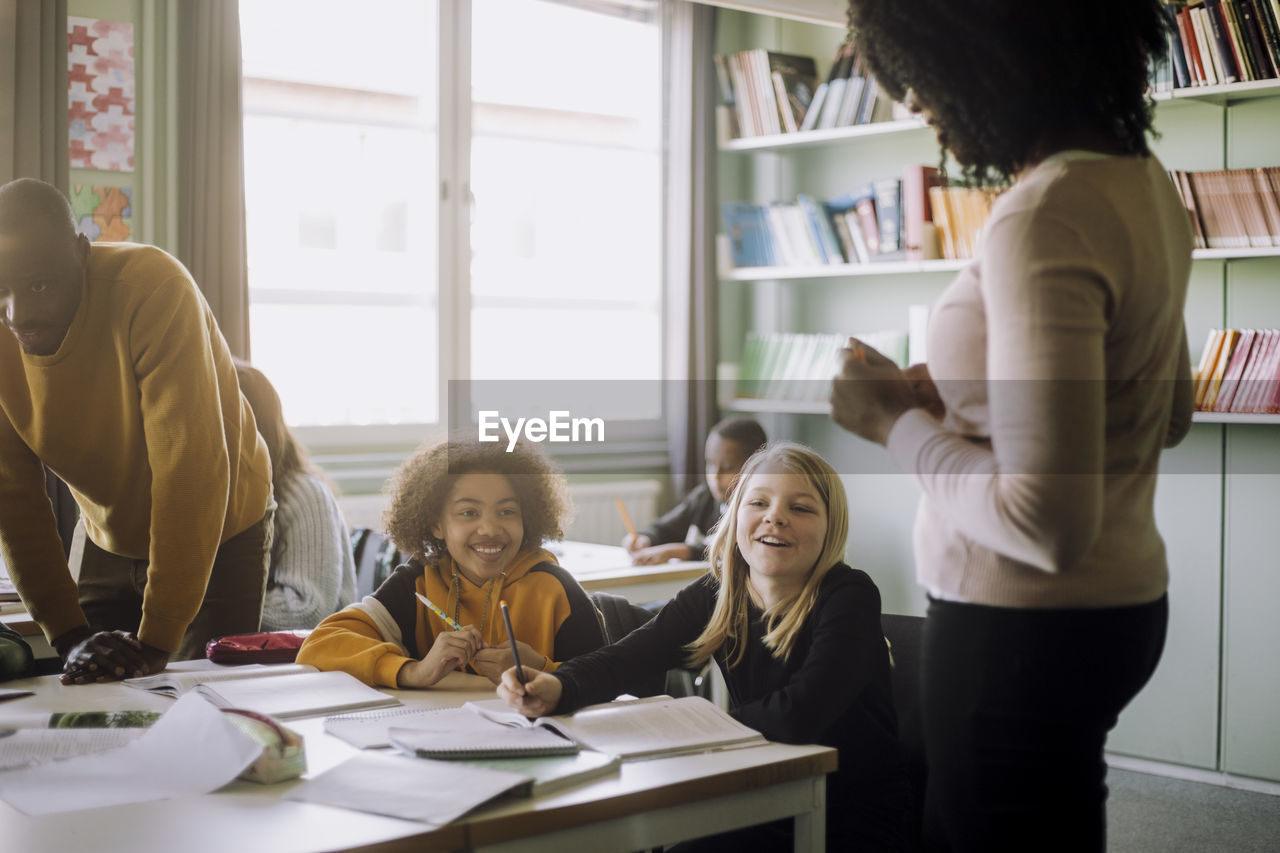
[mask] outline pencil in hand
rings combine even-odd
[[[633,540],[638,536],[637,531],[621,498],[615,498],[615,503],[622,520],[627,531]]]
[[[513,657],[514,665],[517,677],[521,685],[525,685],[527,683],[519,657],[517,645],[507,605],[505,600],[500,600],[500,607],[508,636]]]
[[[463,630],[462,626],[446,614],[443,610],[420,593],[415,593],[418,599],[430,610],[443,620],[452,630],[457,631]]]

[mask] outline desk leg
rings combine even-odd
[[[794,819],[794,853],[825,853],[826,820],[825,815],[826,808],[825,795],[826,781],[824,776],[813,780],[813,808],[808,812],[796,815]]]

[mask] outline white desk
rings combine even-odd
[[[796,852],[821,853],[825,848],[825,774],[836,769],[836,751],[827,747],[773,745],[624,764],[619,775],[539,798],[499,800],[439,830],[418,823],[318,805],[281,800],[279,796],[298,781],[266,786],[237,780],[214,794],[39,817],[26,816],[0,800],[0,849],[36,853],[88,850],[104,853],[149,853],[179,849],[187,853],[257,853],[312,853],[337,850],[390,851],[482,850],[487,851],[625,853],[704,834],[789,817],[796,818]],[[168,708],[170,700],[118,685],[61,686],[53,676],[4,684],[36,690],[36,696],[0,703],[0,726],[5,715],[60,710]],[[306,737],[309,776],[323,771],[359,752],[323,731],[321,717],[289,723]],[[457,702],[494,695],[491,685],[480,677],[454,674],[433,691],[391,691],[408,704],[447,695]]]
[[[636,604],[668,599],[685,586],[706,572],[710,564],[705,561],[676,561],[655,565],[633,565],[630,554],[622,547],[570,541],[548,543],[547,549],[556,555],[561,564],[588,591],[602,590],[623,596]]]

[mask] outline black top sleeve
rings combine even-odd
[[[421,659],[429,649],[418,649],[416,637],[417,592],[416,581],[424,573],[424,566],[414,559],[396,568],[374,592],[372,597],[382,604],[399,628],[402,642],[409,657]]]
[[[534,567],[531,571],[547,572],[556,577],[563,587],[570,606],[570,615],[558,628],[554,641],[553,660],[563,662],[600,648],[605,642],[595,608],[585,591],[567,570],[553,563],[545,562]]]
[[[716,581],[709,575],[705,575],[681,590],[652,620],[636,629],[617,642],[565,663],[554,675],[562,681],[563,691],[556,713],[569,713],[587,705],[608,701],[623,693],[640,693],[653,678],[683,664],[686,656],[684,646],[696,638],[708,622],[715,600]]]
[[[680,503],[650,525],[637,531],[641,535],[648,536],[653,545],[685,542],[690,524],[696,524],[705,537],[719,519],[721,513],[719,501],[715,499],[707,485],[703,483],[688,493]]]

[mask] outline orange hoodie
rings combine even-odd
[[[447,554],[435,568],[413,560],[399,567],[372,595],[323,620],[299,650],[298,661],[326,670],[343,670],[374,686],[396,687],[399,668],[426,655],[438,633],[453,630],[416,599],[420,592],[461,624],[477,626],[486,645],[499,646],[508,642],[498,602],[507,601],[516,637],[548,658],[547,670],[555,670],[559,663],[603,645],[602,629],[593,604],[571,575],[557,564],[550,553],[540,549],[522,551],[505,574],[479,586],[461,576],[455,592],[451,559]]]

